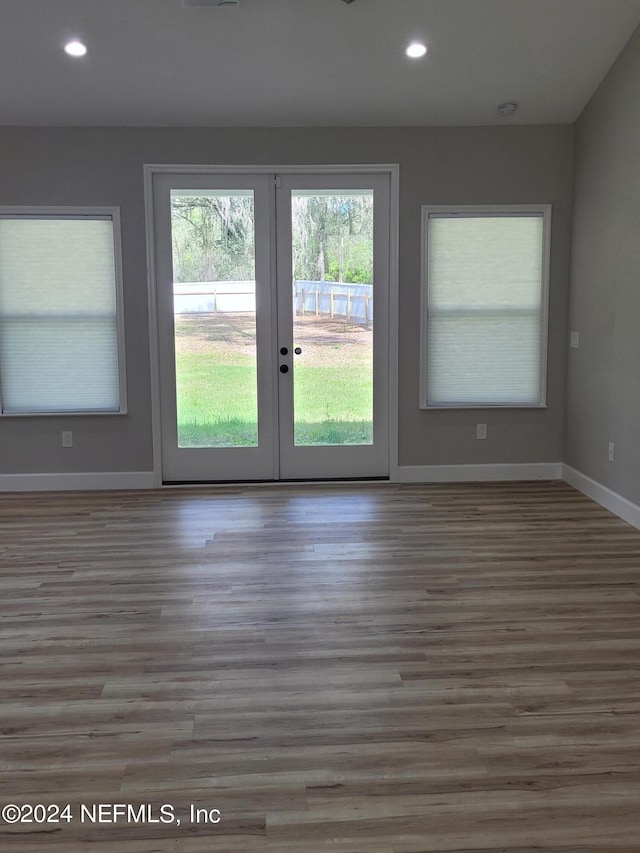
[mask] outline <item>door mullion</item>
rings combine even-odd
[[[293,358],[293,319],[292,315],[293,291],[293,276],[291,230],[291,195],[287,176],[277,176],[276,187],[276,233],[275,250],[277,261],[277,273],[275,278],[277,290],[278,349],[285,346],[288,352],[287,357],[278,357],[278,369],[283,363],[289,367],[288,373],[277,371],[279,420],[278,439],[280,458],[280,477],[293,444],[293,387],[295,366]]]
[[[275,481],[280,479],[280,443],[279,439],[280,429],[279,383],[278,362],[277,352],[280,346],[279,339],[280,327],[278,305],[278,242],[277,238],[278,228],[278,189],[281,179],[277,174],[271,174],[269,178],[269,244],[271,248],[270,281],[271,309],[271,336],[272,368],[271,385],[274,395],[273,418],[273,468]]]

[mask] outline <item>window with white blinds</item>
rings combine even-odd
[[[119,222],[118,209],[14,209],[0,208],[0,386],[3,415],[121,413],[126,412],[122,324]]]
[[[550,205],[535,207],[423,208],[423,292],[420,407],[540,407],[545,406]]]

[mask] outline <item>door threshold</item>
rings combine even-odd
[[[339,478],[295,479],[265,480],[234,480],[214,481],[210,480],[194,481],[162,481],[162,488],[211,488],[247,486],[253,487],[303,485],[323,485],[338,484],[349,485],[385,483],[391,482],[389,476],[383,477]]]

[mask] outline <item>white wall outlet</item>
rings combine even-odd
[[[579,348],[579,331],[571,331],[570,336],[570,347],[575,349]]]
[[[610,462],[613,462],[615,457],[615,446],[613,442],[610,442],[608,448],[608,458]]]
[[[477,424],[476,433],[476,439],[487,439],[487,424]]]
[[[72,431],[62,431],[62,447],[68,448],[73,447],[73,435]]]

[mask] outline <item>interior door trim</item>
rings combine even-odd
[[[298,174],[302,172],[309,174],[338,173],[387,173],[390,177],[389,279],[389,375],[388,379],[389,409],[389,480],[397,483],[399,474],[398,445],[398,318],[399,174],[399,164],[365,164],[358,164],[230,165],[145,164],[143,168],[146,234],[147,285],[149,332],[150,378],[152,432],[153,484],[155,488],[163,487],[162,472],[159,347],[158,336],[158,307],[156,293],[156,250],[153,183],[155,175],[167,173],[200,175],[245,174]]]

